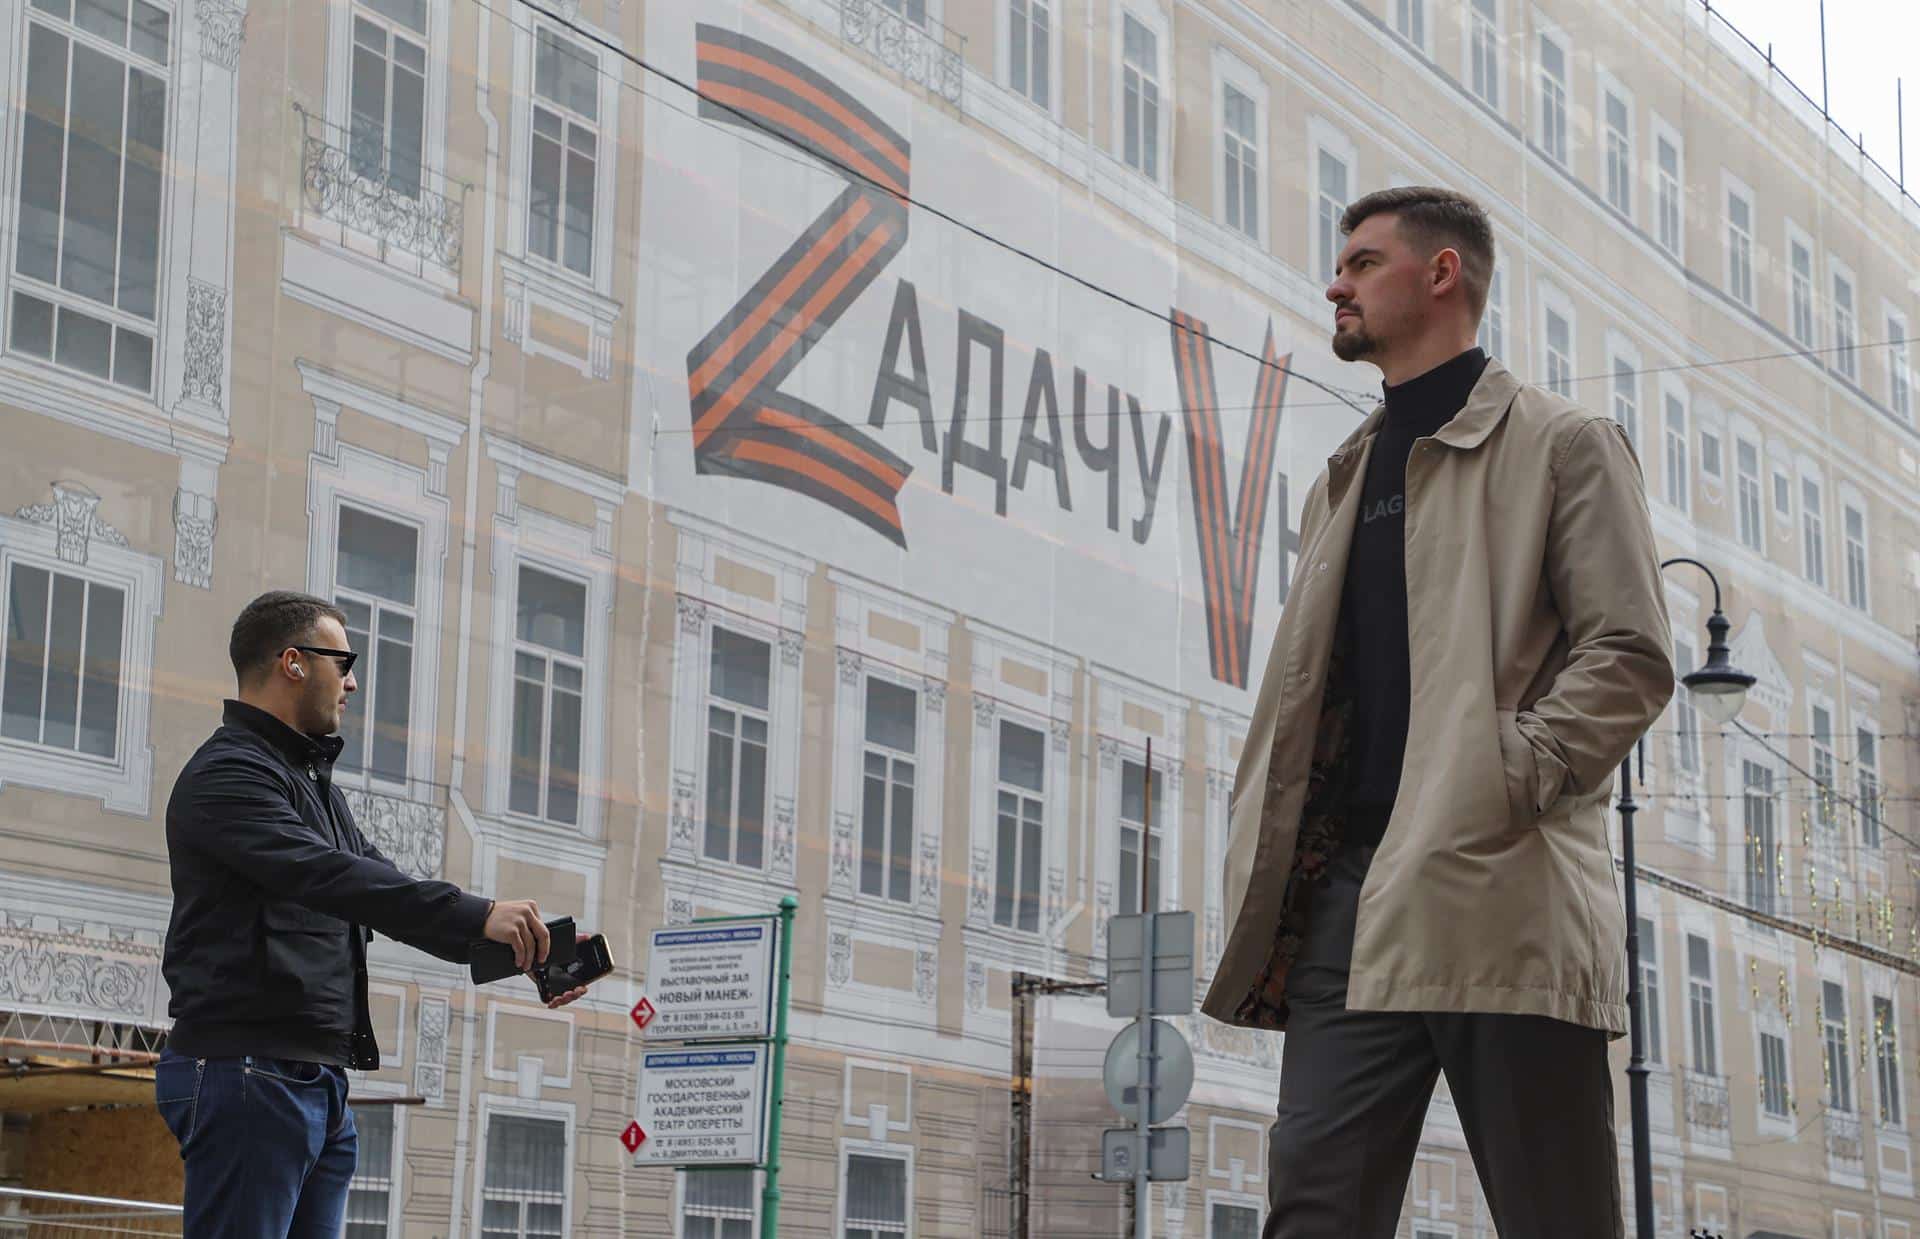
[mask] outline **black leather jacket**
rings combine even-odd
[[[374,931],[463,965],[492,905],[445,882],[415,880],[402,873],[361,834],[330,774],[343,741],[306,737],[260,709],[229,699],[222,724],[182,769],[168,804],[166,827],[174,902],[164,949],[163,975],[170,991],[171,1049],[196,1057],[259,1055],[374,1070],[380,1063],[368,1009],[365,947]]]

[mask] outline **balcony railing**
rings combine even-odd
[[[1857,1115],[1828,1109],[1825,1122],[1828,1153],[1831,1161],[1856,1167],[1864,1164],[1864,1145],[1861,1121]]]
[[[840,0],[840,30],[843,41],[868,51],[883,64],[956,106],[961,106],[964,77],[964,37],[926,16],[916,21],[877,0]]]
[[[1689,1072],[1686,1081],[1686,1116],[1690,1128],[1724,1138],[1730,1128],[1730,1112],[1726,1077]]]
[[[425,262],[458,273],[462,250],[465,183],[448,183],[447,188],[458,188],[458,196],[428,189],[424,169],[396,173],[392,154],[377,143],[349,135],[297,105],[303,128],[302,173],[305,203],[312,212]]]

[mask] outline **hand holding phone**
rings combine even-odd
[[[573,959],[563,964],[551,963],[545,967],[531,970],[529,974],[534,980],[542,1002],[551,1006],[561,999],[571,1001],[591,983],[611,973],[614,963],[603,934],[580,936]]]
[[[515,944],[496,940],[485,940],[472,945],[469,958],[470,973],[474,984],[484,984],[539,967],[530,960],[525,964],[521,964]],[[549,942],[545,966],[563,965],[573,962],[577,936],[574,919],[570,916],[543,923]]]

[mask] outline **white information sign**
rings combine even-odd
[[[710,1038],[756,1038],[770,1035],[773,989],[772,980],[775,921],[767,919],[656,929],[651,935],[646,994],[655,1011],[642,1033],[648,1040],[688,1040]]]
[[[637,1122],[640,1138],[635,1154],[635,1164],[694,1165],[756,1163],[761,1160],[766,1106],[768,1055],[765,1044],[724,1048],[648,1051],[642,1054]]]

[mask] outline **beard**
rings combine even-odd
[[[1338,359],[1347,362],[1357,361],[1377,351],[1380,342],[1360,325],[1344,325],[1336,328],[1331,343],[1332,351]]]

